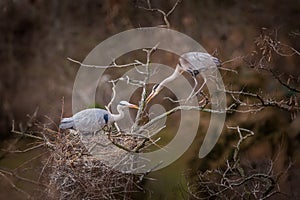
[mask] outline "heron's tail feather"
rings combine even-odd
[[[72,117],[68,118],[64,118],[61,120],[61,124],[59,126],[60,129],[66,129],[74,127],[74,121]]]

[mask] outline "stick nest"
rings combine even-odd
[[[63,132],[54,134],[46,141],[47,146],[50,147],[50,161],[47,165],[49,170],[48,174],[50,181],[49,188],[46,195],[51,199],[125,199],[131,199],[134,192],[137,192],[141,190],[138,184],[143,176],[135,174],[125,173],[116,170],[111,167],[104,164],[105,160],[113,159],[114,157],[118,158],[125,150],[116,146],[109,140],[107,135],[100,133],[97,134],[83,135],[72,130],[68,130]],[[131,150],[137,146],[138,142],[134,139],[126,136],[122,139],[122,135],[119,137],[115,137],[114,142],[122,141],[122,146]],[[97,156],[93,155],[93,152],[98,152]]]

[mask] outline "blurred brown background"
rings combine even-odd
[[[65,58],[70,57],[80,61],[98,44],[105,39],[122,31],[134,28],[159,25],[163,24],[162,16],[158,13],[145,11],[136,7],[140,0],[112,0],[108,1],[92,0],[61,0],[28,0],[18,1],[12,0],[1,0],[0,5],[0,110],[0,136],[3,141],[10,134],[12,119],[18,123],[26,122],[26,115],[34,112],[37,107],[39,108],[38,116],[40,121],[46,121],[45,114],[58,123],[61,111],[61,100],[64,96],[65,106],[65,113],[71,114],[71,93],[78,66]],[[183,0],[169,17],[172,29],[177,30],[190,36],[201,44],[211,53],[217,50],[217,56],[222,60],[229,60],[235,57],[246,55],[255,49],[254,40],[261,32],[261,28],[277,29],[281,41],[292,46],[296,49],[300,49],[299,39],[289,34],[300,29],[300,0],[289,0],[282,2],[271,0],[256,1],[216,0]],[[278,132],[276,137],[283,134],[293,131],[291,148],[299,149],[299,129],[295,123],[299,123],[299,117],[292,123],[287,112],[277,112],[259,115],[263,119],[257,131],[270,134]],[[300,58],[294,57],[276,60],[272,63],[276,69],[295,75],[299,74]],[[261,87],[266,89],[270,87],[268,78],[259,82],[256,75],[246,72],[241,76],[250,87],[254,80],[254,87]],[[175,1],[153,1],[152,5],[166,11],[172,7]],[[230,68],[241,69],[241,63],[234,63]],[[260,150],[250,155],[261,155]],[[286,156],[294,158],[294,152]],[[265,141],[257,145],[265,146]],[[300,175],[299,170],[294,170],[296,174]],[[247,121],[254,122],[247,118],[243,123]],[[260,118],[256,116],[256,120]]]

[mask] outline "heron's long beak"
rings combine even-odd
[[[146,99],[146,104],[147,104],[159,93],[154,90],[152,90],[152,92],[150,94]]]
[[[130,108],[139,109],[139,106],[138,106],[134,104],[129,104],[128,107]]]

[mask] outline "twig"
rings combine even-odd
[[[190,110],[201,111],[211,113],[215,113],[219,114],[226,113],[226,110],[215,110],[204,108],[197,106],[178,106],[156,117],[140,128],[140,130],[145,130],[149,127],[151,126],[158,121],[165,117],[166,117],[171,114],[179,110]]]
[[[226,128],[230,129],[237,130],[237,131],[239,134],[239,140],[236,146],[234,153],[233,159],[236,163],[237,159],[237,157],[240,149],[241,143],[249,137],[253,136],[254,134],[254,132],[250,130],[243,128],[238,127],[240,126],[235,127],[231,127],[229,126]],[[249,134],[247,134],[244,136],[243,136],[241,131],[247,132]]]
[[[46,145],[43,143],[23,150],[15,150],[1,149],[3,151],[11,153],[25,153],[36,149],[42,147]]]
[[[163,27],[170,28],[170,23],[168,19],[169,16],[173,13],[175,9],[181,1],[182,0],[177,0],[173,6],[167,13],[164,11],[160,9],[156,8],[152,8],[150,0],[147,1],[147,6],[149,7],[145,8],[147,7],[138,6],[138,8],[148,11],[155,12],[159,12],[163,17],[163,19],[165,23],[165,25],[160,25]]]
[[[298,93],[300,93],[300,90],[296,88],[292,87],[288,84],[282,81],[278,75],[276,75],[274,71],[270,69],[269,70],[275,79],[282,85],[291,91]]]
[[[141,118],[144,111],[146,95],[147,91],[146,87],[148,82],[149,82],[150,74],[150,58],[152,54],[152,53],[156,51],[159,44],[159,43],[154,46],[154,47],[149,50],[145,49],[142,50],[146,52],[147,59],[146,57],[146,62],[144,65],[146,69],[146,74],[143,83],[143,88],[141,96],[141,99],[139,103],[139,108],[136,117],[135,121],[131,129],[131,132],[135,132],[137,130],[138,126],[139,123]]]
[[[43,138],[33,135],[23,132],[17,131],[15,130],[14,119],[12,122],[12,128],[11,132],[14,133],[24,136],[29,137],[35,139],[42,140],[43,142]]]
[[[136,62],[123,65],[118,65],[114,60],[112,64],[113,65],[105,66],[93,65],[85,64],[81,63],[81,62],[68,57],[67,59],[70,61],[80,65],[80,66],[92,68],[106,69],[109,68],[121,68],[135,66],[139,65],[140,64]]]
[[[106,110],[110,112],[111,106],[114,100],[115,100],[116,94],[116,90],[115,89],[116,85],[115,84],[116,80],[109,81],[112,83],[112,96],[110,102],[107,104],[106,109]]]
[[[31,195],[26,192],[18,187],[4,174],[2,173],[4,172],[0,172],[0,174],[13,188],[17,191],[25,195],[27,199],[33,199]]]
[[[50,156],[47,160],[42,169],[39,176],[37,181],[40,182],[40,181],[45,170],[48,165],[53,158],[53,156]]]
[[[105,69],[109,67],[110,66],[104,66],[92,65],[84,64],[78,61],[68,57],[67,59],[70,61],[80,65],[84,67],[97,68]]]

